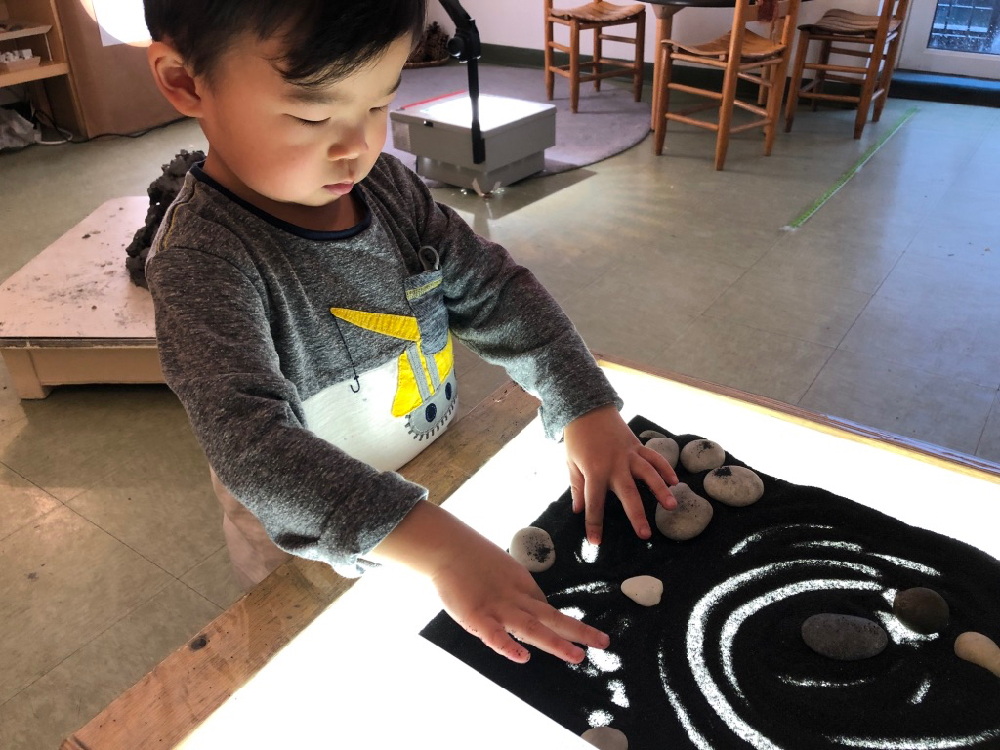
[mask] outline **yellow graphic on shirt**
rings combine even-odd
[[[418,324],[415,317],[383,313],[369,313],[341,308],[331,308],[331,313],[338,318],[364,329],[412,343],[398,358],[398,382],[392,409],[393,416],[400,417],[411,413],[436,393],[438,389],[446,385],[453,366],[453,349],[451,335],[449,331],[446,345],[441,351],[428,356],[424,354]]]

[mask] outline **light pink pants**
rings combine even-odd
[[[271,541],[260,521],[236,499],[221,482],[213,470],[210,471],[214,490],[223,508],[224,514],[223,529],[232,565],[236,576],[241,586],[247,591],[251,590],[281,564],[293,557],[279,548]]]

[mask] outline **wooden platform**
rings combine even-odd
[[[0,350],[18,395],[23,399],[40,399],[48,395],[52,386],[70,384],[121,383],[163,383],[156,349],[152,300],[148,291],[133,284],[125,267],[125,249],[144,222],[149,200],[144,196],[111,199],[42,252],[0,286]]]

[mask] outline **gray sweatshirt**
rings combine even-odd
[[[455,413],[458,385],[453,372],[452,335],[489,362],[502,365],[519,385],[542,399],[541,416],[548,436],[558,438],[568,422],[599,406],[620,401],[569,320],[537,280],[498,245],[478,236],[451,209],[436,203],[421,181],[393,157],[383,155],[354,192],[365,208],[361,223],[343,232],[317,232],[290,225],[249,205],[195,167],[166,215],[150,251],[146,272],[154,303],[159,356],[166,381],[185,406],[195,434],[222,483],[260,520],[276,545],[292,554],[329,563],[344,575],[357,575],[364,569],[358,560],[382,540],[427,492],[394,472],[444,430]]]

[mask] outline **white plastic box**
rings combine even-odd
[[[485,162],[474,164],[471,131],[471,101],[467,93],[459,93],[407,106],[390,113],[395,148],[417,155],[417,173],[428,178],[486,193],[515,182],[543,169],[545,149],[556,144],[554,105],[487,95],[480,96],[480,124],[485,146]]]

